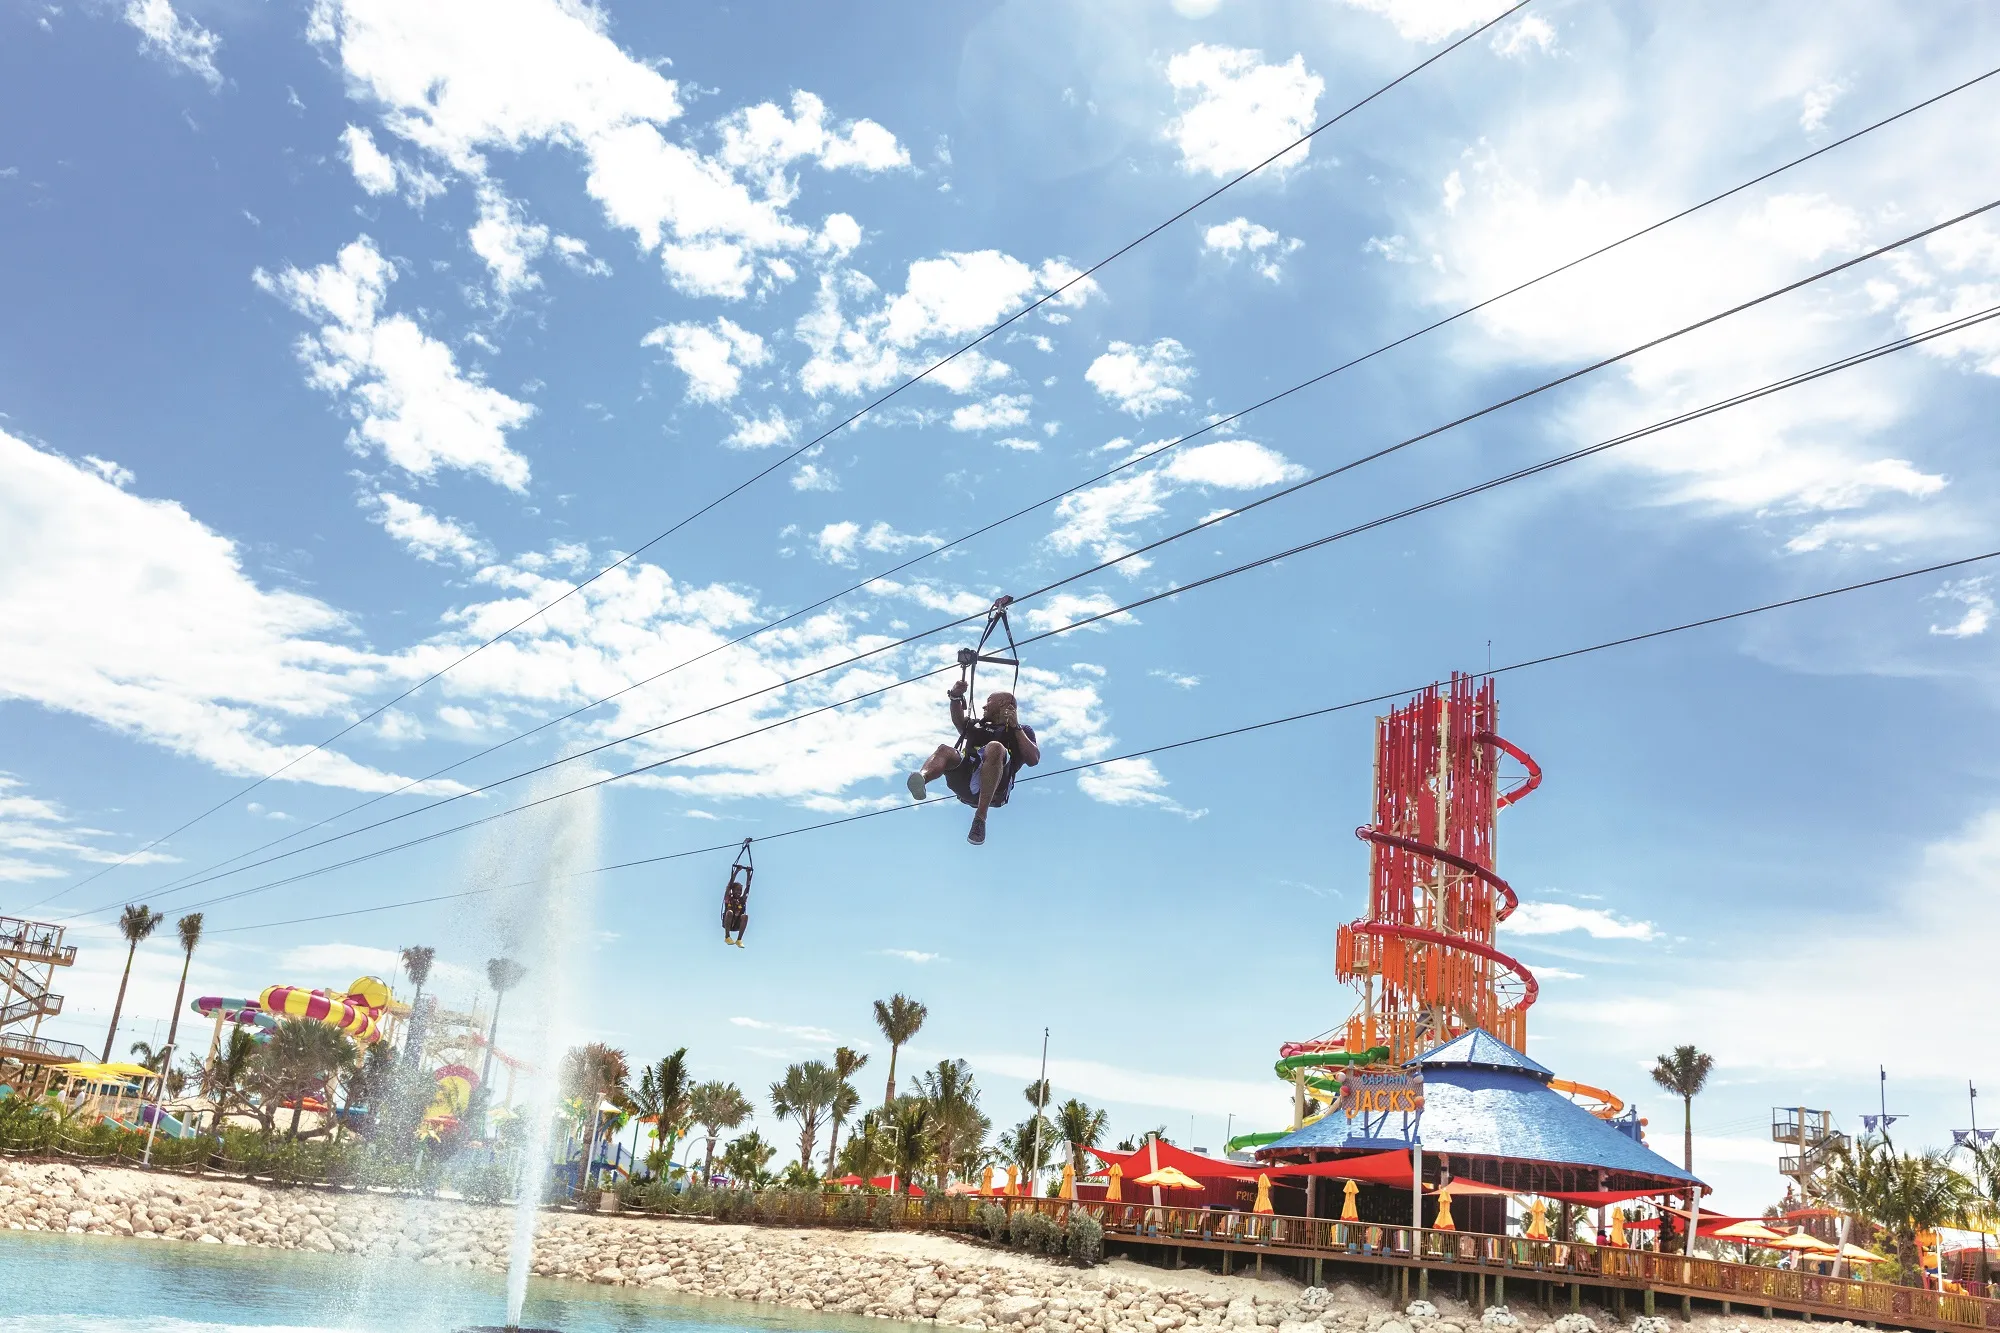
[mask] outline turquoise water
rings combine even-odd
[[[504,1319],[504,1276],[395,1261],[174,1242],[139,1242],[109,1237],[0,1232],[0,1333],[447,1333],[471,1325],[498,1325]],[[801,1333],[882,1333],[882,1322],[681,1297],[641,1289],[597,1287],[567,1282],[530,1281],[523,1323],[570,1333]]]

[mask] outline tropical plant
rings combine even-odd
[[[742,1185],[755,1187],[767,1184],[771,1179],[768,1167],[777,1150],[766,1143],[753,1131],[734,1140],[724,1149],[721,1160],[724,1171]]]
[[[410,1018],[404,1041],[406,1057],[419,1061],[422,1056],[421,1026],[423,1015],[422,1002],[423,990],[435,962],[436,949],[430,946],[409,946],[401,949],[400,954],[404,969],[411,979],[413,986]]]
[[[1045,1117],[1031,1116],[999,1137],[999,1148],[1005,1159],[1020,1166],[1031,1180],[1049,1165],[1059,1140],[1055,1128]]]
[[[109,1063],[126,993],[137,945],[149,937],[164,918],[162,914],[153,911],[146,905],[126,905],[119,919],[119,931],[128,942],[128,952],[114,1009],[100,1059],[100,1063]]]
[[[977,1150],[991,1124],[979,1107],[979,1093],[968,1063],[962,1059],[944,1060],[912,1080],[914,1091],[930,1105],[930,1135],[935,1147],[938,1184],[946,1185],[967,1149]]]
[[[1070,1165],[1077,1177],[1088,1173],[1085,1151],[1095,1147],[1108,1132],[1108,1113],[1100,1108],[1093,1108],[1075,1098],[1070,1098],[1056,1109],[1053,1119],[1053,1127],[1061,1142],[1067,1147]]]
[[[486,966],[487,979],[495,992],[494,1009],[486,1041],[480,1084],[482,1090],[488,1086],[494,1054],[502,1002],[506,993],[526,977],[527,970],[525,966],[509,958],[500,957],[487,960]]]
[[[874,1000],[874,1017],[878,1027],[892,1046],[885,1087],[884,1107],[890,1105],[896,1098],[896,1063],[901,1047],[913,1038],[921,1028],[928,1015],[927,1006],[898,992],[887,1001]]]
[[[1979,1183],[1950,1166],[1947,1154],[1936,1151],[1900,1154],[1884,1139],[1866,1139],[1836,1151],[1821,1181],[1825,1196],[1833,1206],[1868,1225],[1871,1238],[1893,1249],[1904,1284],[1921,1284],[1923,1274],[1918,1234],[1945,1226],[1965,1226],[1982,1198]]]
[[[183,915],[176,924],[178,938],[184,953],[184,960],[171,1015],[167,1044],[168,1051],[176,1050],[178,1026],[180,1020],[192,954],[202,938],[204,917],[199,911]]]
[[[695,1086],[689,1092],[689,1118],[692,1123],[701,1125],[706,1132],[703,1178],[705,1184],[713,1175],[716,1142],[721,1131],[739,1128],[751,1115],[754,1109],[748,1099],[734,1083],[709,1081]]]
[[[845,1046],[836,1048],[832,1067],[841,1085],[830,1111],[830,1129],[827,1159],[827,1175],[832,1177],[838,1155],[838,1145],[841,1127],[859,1105],[859,1095],[848,1081],[867,1063],[869,1056]]]
[[[1714,1065],[1714,1059],[1690,1044],[1677,1046],[1670,1054],[1658,1056],[1650,1075],[1657,1085],[1682,1099],[1684,1112],[1684,1169],[1693,1173],[1691,1112],[1692,1100],[1702,1091]]]
[[[1092,1267],[1103,1257],[1103,1229],[1101,1223],[1087,1212],[1077,1209],[1069,1218],[1066,1237],[1068,1254],[1071,1260],[1080,1267]]]
[[[328,1024],[305,1018],[288,1018],[281,1021],[257,1055],[251,1077],[261,1097],[262,1118],[268,1131],[278,1108],[289,1102],[292,1111],[287,1139],[298,1139],[304,1099],[316,1095],[331,1108],[333,1100],[332,1082],[358,1065],[360,1052],[351,1038]]]
[[[841,1083],[833,1069],[819,1060],[789,1065],[784,1079],[771,1085],[769,1093],[774,1114],[780,1120],[793,1120],[797,1122],[799,1133],[799,1163],[810,1164],[819,1128],[833,1109]]]
[[[639,1117],[653,1120],[664,1163],[670,1163],[675,1147],[689,1120],[692,1085],[687,1066],[685,1047],[681,1047],[642,1071],[639,1087],[632,1099],[633,1108]]]

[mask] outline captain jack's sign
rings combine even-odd
[[[1339,1107],[1350,1119],[1356,1116],[1399,1112],[1411,1115],[1422,1111],[1424,1103],[1422,1074],[1416,1071],[1402,1070],[1369,1070],[1349,1068],[1339,1076]]]

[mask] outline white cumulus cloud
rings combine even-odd
[[[468,233],[469,244],[489,268],[496,290],[503,299],[541,282],[529,266],[548,249],[550,232],[546,226],[528,223],[517,204],[499,190],[488,185],[479,190],[480,211],[478,219]]]
[[[1195,375],[1185,348],[1174,338],[1162,338],[1144,346],[1118,341],[1109,342],[1106,352],[1095,359],[1085,372],[1085,379],[1101,395],[1123,410],[1141,418],[1177,403],[1189,400],[1183,388]]]
[[[384,490],[373,497],[373,520],[381,524],[385,531],[414,555],[433,563],[453,562],[469,567],[490,560],[493,554],[488,546],[457,521],[437,515],[420,504]]]
[[[954,410],[949,420],[951,428],[958,431],[979,431],[1016,428],[1028,423],[1032,396],[1024,394],[1000,394],[981,402],[964,405]]]
[[[394,161],[379,148],[370,132],[366,128],[349,124],[341,135],[342,150],[357,183],[368,194],[378,196],[393,193],[397,187],[398,173]]]
[[[303,316],[320,321],[319,330],[300,339],[299,353],[312,384],[342,401],[356,424],[348,440],[359,451],[379,450],[392,464],[423,478],[447,467],[481,474],[514,491],[524,490],[529,477],[529,462],[509,445],[507,435],[534,415],[534,407],[510,398],[458,366],[452,351],[403,314],[385,315],[382,308],[397,271],[365,235],[341,249],[337,262],[305,270],[288,268],[275,276],[258,269],[253,279],[264,290],[283,299]]]
[[[1166,72],[1183,110],[1165,131],[1180,152],[1182,166],[1189,171],[1224,177],[1255,166],[1311,128],[1324,80],[1306,70],[1302,56],[1296,54],[1283,64],[1265,64],[1259,51],[1199,44],[1171,58]],[[1272,164],[1267,170],[1285,170],[1303,163],[1312,147],[1309,141]]]
[[[662,347],[679,370],[688,378],[687,396],[692,402],[723,403],[735,397],[741,386],[743,369],[763,365],[770,357],[763,338],[720,316],[710,325],[679,323],[657,327],[642,338],[642,345]],[[755,447],[746,440],[743,447]]]
[[[213,89],[220,89],[223,78],[213,59],[222,42],[217,35],[175,11],[169,0],[130,0],[124,11],[124,20],[142,35],[141,49],[199,76]]]
[[[1283,237],[1277,232],[1240,216],[1223,223],[1208,227],[1203,234],[1203,248],[1232,260],[1246,259],[1257,274],[1273,282],[1280,281],[1282,274],[1280,260],[1303,247],[1303,240]]]
[[[1654,939],[1658,933],[1652,922],[1624,920],[1605,910],[1563,903],[1522,901],[1516,911],[1501,924],[1501,930],[1520,935],[1546,935],[1580,931],[1596,939],[1623,939],[1643,941]]]

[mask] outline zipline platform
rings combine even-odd
[[[1328,1264],[1370,1268],[1370,1276],[1397,1293],[1401,1303],[1448,1292],[1480,1309],[1514,1300],[1580,1311],[1585,1301],[1623,1313],[1652,1314],[1663,1297],[1691,1314],[1694,1301],[1710,1303],[1724,1313],[1774,1315],[1776,1311],[1937,1333],[1974,1329],[2000,1330],[2000,1300],[1681,1255],[1496,1235],[1145,1204],[1006,1197],[995,1200],[1011,1211],[1030,1207],[1060,1221],[1072,1210],[1085,1209],[1104,1225],[1106,1249],[1153,1255],[1168,1267],[1180,1267],[1184,1250],[1219,1254],[1223,1271],[1278,1261],[1301,1279],[1320,1286]]]

